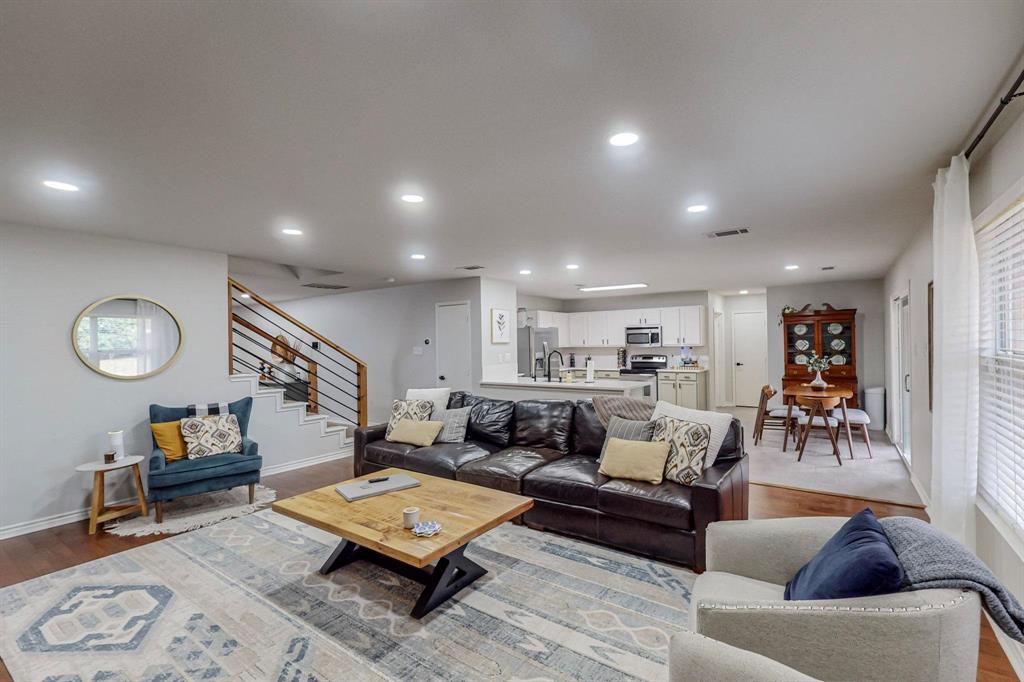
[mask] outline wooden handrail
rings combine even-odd
[[[343,355],[358,365],[364,367],[367,365],[364,361],[306,325],[293,317],[280,308],[261,297],[250,289],[230,277],[228,278],[229,288],[229,293],[232,287],[250,295],[251,298],[273,311],[290,322],[315,338]]]
[[[274,336],[233,312],[233,289],[243,292],[252,300],[267,308],[354,363],[357,377],[356,393],[357,409],[357,421],[359,426],[366,427],[368,418],[367,409],[367,366],[364,361],[306,325],[234,279],[228,277],[228,351],[229,373],[234,373],[234,350],[233,346],[234,328],[233,323],[237,323],[273,343],[277,341]],[[310,412],[319,412],[319,394],[317,382],[315,361],[296,349],[289,349],[289,352],[306,361],[310,369]]]

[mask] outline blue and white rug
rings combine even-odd
[[[490,572],[419,622],[408,615],[422,586],[367,562],[358,562],[324,577],[316,571],[338,542],[334,536],[267,510],[138,548],[0,590],[0,654],[15,680],[75,681],[276,680],[293,682],[383,680],[664,680],[669,636],[685,627],[694,573],[583,542],[506,523],[474,541],[466,553]]]

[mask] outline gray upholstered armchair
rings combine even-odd
[[[838,516],[745,521],[727,521],[710,524],[707,531],[707,571],[697,578],[692,593],[689,631],[674,636],[670,653],[670,679],[674,682],[694,680],[888,680],[940,682],[976,679],[981,602],[976,592],[957,590],[920,590],[865,598],[813,601],[784,601],[784,585],[847,520]]]

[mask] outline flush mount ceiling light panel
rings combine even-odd
[[[77,192],[81,189],[76,185],[62,181],[50,180],[46,180],[41,183],[48,188],[65,192]]]
[[[612,135],[608,140],[609,144],[618,147],[623,147],[630,146],[639,141],[639,136],[637,133],[629,131],[625,131]]]
[[[295,228],[284,228],[281,230],[282,234],[293,236],[300,236],[304,233],[301,229]]]
[[[749,294],[749,290],[740,290],[738,293],[741,295],[745,295]]]
[[[615,290],[636,289],[645,288],[649,285],[645,283],[633,283],[631,284],[627,284],[580,287],[579,291],[585,292],[608,291]]]

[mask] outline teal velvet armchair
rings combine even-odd
[[[147,480],[149,501],[154,503],[157,524],[163,522],[163,501],[206,492],[230,489],[242,485],[249,486],[249,503],[254,502],[255,486],[259,481],[262,459],[258,453],[258,444],[246,436],[252,405],[252,397],[246,397],[229,404],[229,413],[236,416],[242,437],[243,451],[239,453],[224,453],[193,459],[166,460],[164,452],[158,447],[154,438]],[[187,416],[187,407],[167,407],[151,403],[149,410],[150,423],[176,422]]]

